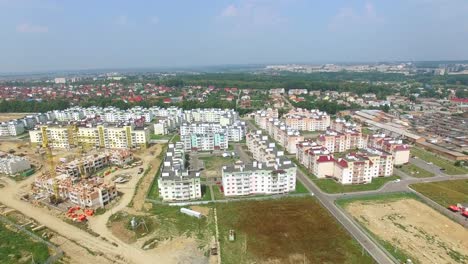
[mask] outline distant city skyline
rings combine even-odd
[[[3,40],[0,44],[0,73],[59,71],[93,69],[171,68],[220,65],[349,62],[407,61],[468,60],[468,1],[414,0],[379,1],[375,0],[327,1],[286,0],[184,1],[109,1],[93,1],[65,2],[53,0],[0,0],[0,31]]]

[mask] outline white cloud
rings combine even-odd
[[[116,24],[119,25],[127,25],[128,23],[128,17],[126,15],[122,15],[118,17],[117,17],[115,21]]]
[[[150,17],[149,22],[154,25],[155,25],[159,24],[160,20],[159,21],[159,17],[155,16],[151,16],[153,17]]]
[[[16,26],[16,31],[22,33],[47,33],[48,31],[48,27],[39,25],[34,25],[27,23],[23,23]]]
[[[234,5],[228,5],[221,13],[221,17],[234,17],[238,15],[238,8]]]

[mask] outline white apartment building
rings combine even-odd
[[[191,133],[189,134],[181,135],[181,141],[183,142],[185,151],[203,151],[222,150],[226,150],[228,147],[228,136],[223,133],[205,133],[201,134]]]
[[[270,141],[267,135],[262,134],[262,131],[259,130],[246,134],[246,140],[249,151],[251,151],[255,160],[252,164],[245,165],[241,162],[231,166],[224,166],[222,172],[222,178],[223,188],[225,196],[236,196],[258,194],[284,194],[295,190],[296,182],[296,166],[284,155],[284,151],[277,149],[274,142]]]
[[[221,133],[227,135],[229,141],[239,142],[244,139],[245,135],[245,123],[240,121],[231,125],[225,126],[215,123],[193,123],[189,124],[184,122],[180,127],[180,133],[181,137],[194,133],[195,134]]]
[[[222,181],[224,193],[225,196],[239,196],[248,195],[267,194],[271,195],[276,194],[285,194],[295,190],[296,182],[296,167],[288,158],[282,157],[276,159],[277,163],[272,166],[267,166],[267,164],[255,161],[251,165],[237,164],[230,166],[224,166],[222,170]]]
[[[0,136],[16,136],[21,134],[25,132],[25,127],[23,122],[18,121],[14,120],[15,121],[4,122],[0,123]]]
[[[173,144],[169,144],[168,148],[161,172],[161,174],[158,180],[159,196],[165,201],[179,201],[199,199],[202,197],[201,189],[200,174],[199,172],[189,172],[185,166],[185,153],[183,143],[179,142]]]
[[[384,134],[375,134],[369,137],[368,146],[372,148],[377,148],[392,153],[394,157],[394,165],[402,165],[408,163],[410,158],[410,146],[406,144],[403,144],[403,140],[399,140],[389,137]]]
[[[14,174],[27,170],[31,168],[30,162],[26,159],[23,157],[12,155],[5,153],[0,153],[0,174],[14,175]]]
[[[185,110],[183,114],[184,114],[184,120],[189,123],[199,122],[200,123],[217,123],[223,126],[230,125],[239,119],[239,115],[235,110],[231,109],[217,109],[211,108],[209,109],[199,109]]]
[[[304,140],[304,138],[299,131],[291,128],[281,121],[276,119],[271,118],[267,120],[265,129],[268,133],[280,146],[284,147],[286,151],[292,154],[296,154],[296,144]]]

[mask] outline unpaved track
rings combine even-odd
[[[156,260],[160,263],[174,263],[178,262],[177,257],[170,252],[152,251],[144,251],[132,245],[125,244],[114,236],[106,227],[107,221],[111,214],[126,207],[132,198],[136,183],[140,177],[134,177],[121,191],[125,193],[116,207],[102,215],[91,219],[90,224],[91,229],[110,241],[105,241],[101,238],[93,236],[87,232],[65,222],[57,218],[48,212],[47,209],[36,207],[29,203],[20,200],[17,194],[21,189],[26,188],[33,182],[34,178],[32,177],[27,180],[19,184],[7,179],[5,187],[1,189],[0,202],[11,208],[15,209],[27,216],[34,219],[48,228],[73,241],[90,249],[98,254],[103,254],[114,263],[133,263],[137,264],[152,263]],[[146,154],[144,163],[147,159],[154,159],[154,155],[147,155]],[[76,254],[76,252],[64,252],[68,255]],[[72,263],[90,263],[84,260],[82,261]],[[79,256],[74,256],[70,259],[80,259]],[[153,166],[153,170],[157,170],[157,166]],[[151,178],[154,174],[148,173]],[[160,146],[155,149],[162,150]],[[112,242],[118,245],[116,246],[112,245]],[[159,155],[156,150],[155,155]]]

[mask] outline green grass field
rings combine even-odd
[[[223,203],[216,204],[221,247],[222,262],[228,264],[259,263],[354,263],[358,264],[374,263],[373,259],[364,253],[359,245],[313,197],[305,198],[286,198],[278,200],[252,201],[245,201],[227,204]],[[235,230],[235,241],[228,241],[229,230]]]
[[[468,169],[463,167],[458,167],[454,165],[451,161],[438,157],[435,155],[425,150],[418,148],[415,147],[411,148],[411,155],[413,155],[427,162],[431,162],[435,165],[441,168],[445,169],[444,173],[451,175],[466,174],[468,173]]]
[[[385,183],[401,178],[398,176],[391,176],[387,177],[383,177],[373,178],[371,183],[367,184],[351,185],[343,185],[337,182],[332,179],[316,179],[312,181],[323,191],[327,193],[339,193],[354,192],[365,191],[376,190],[383,186]]]
[[[431,172],[425,170],[413,164],[410,163],[403,165],[401,168],[402,171],[409,175],[413,177],[420,178],[426,178],[435,176],[435,174]]]
[[[150,134],[150,139],[153,140],[167,140],[171,139],[172,135],[162,135]]]
[[[434,201],[444,207],[448,207],[450,205],[455,205],[458,203],[468,203],[468,180],[463,179],[461,180],[446,181],[427,183],[419,183],[410,185],[410,187]]]
[[[33,256],[36,263],[44,263],[49,256],[49,251],[47,245],[33,240],[25,234],[12,230],[8,228],[2,223],[0,223],[0,263],[4,264],[31,263]]]

